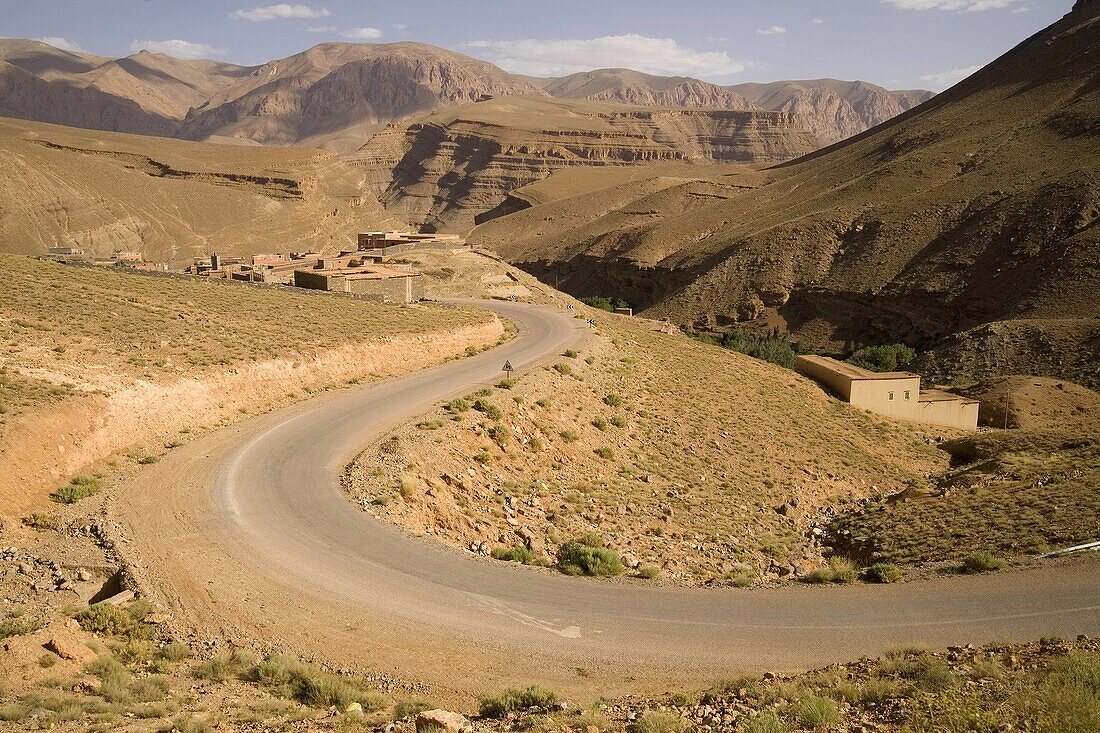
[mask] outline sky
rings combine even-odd
[[[0,37],[35,38],[65,48],[116,58],[145,49],[184,58],[211,58],[250,66],[287,56],[324,41],[381,43],[415,39],[490,61],[513,73],[556,76],[602,67],[624,67],[655,74],[692,76],[720,84],[827,77],[864,80],[891,88],[944,90],[1068,12],[1074,0],[660,0],[389,0],[315,0],[280,3],[257,0],[0,0]]]

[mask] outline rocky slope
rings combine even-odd
[[[416,225],[459,230],[473,225],[475,217],[500,205],[510,191],[568,168],[580,166],[599,167],[647,163],[772,162],[790,159],[818,147],[815,139],[801,129],[791,115],[754,111],[659,109],[533,97],[506,97],[445,110],[405,125],[393,126],[374,136],[347,161],[364,169],[368,183],[388,210]]]
[[[579,294],[620,295],[654,316],[711,329],[741,323],[785,328],[811,346],[836,351],[857,343],[904,340],[926,348],[951,334],[1001,320],[1096,319],[1100,292],[1100,148],[1095,144],[1100,124],[1100,10],[1095,2],[1080,2],[1072,13],[945,93],[873,131],[765,172],[763,186],[685,212],[675,205],[631,216],[633,203],[609,205],[596,219],[572,217],[573,208],[594,209],[601,198],[615,199],[614,189],[554,201],[483,224],[472,238],[495,248],[514,262]],[[1088,384],[1094,381],[1068,365],[1088,362],[1073,353],[1046,360],[1056,375]]]
[[[769,83],[749,83],[730,86],[724,89],[738,94],[757,107],[798,115],[807,129],[815,134],[823,143],[828,144],[853,136],[890,119],[932,98],[934,93],[921,90],[891,91],[863,81],[839,81],[832,78],[806,81],[784,81]]]
[[[546,80],[541,85],[543,90],[556,98],[581,99],[615,102],[643,106],[674,107],[698,107],[737,110],[748,110],[758,108],[735,91],[690,77],[662,77],[619,68],[615,69],[599,69]]]
[[[398,225],[363,188],[361,174],[328,153],[314,149],[223,146],[76,129],[0,118],[0,249],[36,255],[55,245],[81,246],[88,254],[107,255],[116,249],[141,251],[148,259],[186,264],[188,258],[217,251],[227,255],[276,250],[339,248],[352,243],[356,230]]]

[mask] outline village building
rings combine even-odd
[[[795,359],[794,370],[817,381],[837,396],[854,406],[884,415],[904,420],[969,430],[977,429],[979,403],[950,393],[932,389],[921,390],[921,376],[907,372],[875,372],[827,357],[803,354]]]
[[[339,258],[329,259],[322,259],[312,268],[296,269],[293,274],[293,284],[297,287],[352,294],[373,299],[383,303],[412,303],[424,298],[423,274],[409,269],[367,263],[361,259]]]

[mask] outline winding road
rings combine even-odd
[[[416,538],[368,516],[344,499],[338,482],[342,468],[363,446],[437,402],[498,379],[505,358],[521,372],[586,337],[585,327],[563,310],[487,301],[483,305],[517,322],[520,332],[516,339],[491,351],[377,385],[332,393],[219,430],[173,451],[121,493],[116,512],[142,565],[138,570],[181,625],[200,632],[271,641],[310,654],[470,694],[536,680],[572,694],[655,690],[681,683],[703,683],[739,671],[796,670],[881,652],[905,644],[945,645],[1100,633],[1100,564],[1095,559],[1055,562],[1040,568],[963,578],[945,578],[887,586],[799,587],[764,590],[650,588],[639,582],[600,582],[489,562]]]

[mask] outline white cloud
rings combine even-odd
[[[305,30],[308,32],[317,33],[327,33],[334,32],[338,30],[338,26],[306,26]]]
[[[884,2],[904,10],[916,10],[920,11],[929,10],[954,11],[976,12],[994,9],[1003,9],[1025,1],[1023,0],[880,0]]]
[[[533,39],[502,41],[479,40],[463,44],[510,72],[542,76],[559,76],[597,68],[624,67],[659,75],[687,75],[703,77],[722,77],[738,73],[753,65],[749,62],[731,59],[725,51],[697,51],[682,46],[672,39],[647,37],[635,34],[584,39],[537,40]]]
[[[329,16],[329,12],[326,7],[313,8],[307,5],[282,3],[265,6],[259,6],[248,10],[239,9],[230,13],[229,18],[236,20],[263,21],[292,18],[297,19],[315,19]]]
[[[930,74],[919,76],[920,81],[928,83],[930,86],[937,87],[941,90],[951,86],[975,73],[983,67],[980,66],[971,66],[969,67],[959,68],[936,74]]]
[[[225,54],[225,50],[216,48],[206,44],[193,42],[177,39],[169,40],[153,40],[133,41],[130,46],[130,50],[135,53],[144,50],[156,53],[163,53],[177,58],[190,60],[217,57]]]
[[[66,51],[81,53],[88,53],[85,49],[77,43],[62,37],[42,37],[34,39],[36,40]]]
[[[770,26],[772,27],[761,29],[757,29],[756,32],[759,35],[778,35],[786,33],[786,28],[776,25]]]
[[[404,23],[391,23],[391,27],[398,31],[404,31],[408,29],[408,25]]]
[[[824,20],[820,18],[815,18],[810,22],[815,25],[820,25],[824,24]]]
[[[343,31],[341,35],[346,38],[354,40],[373,40],[381,38],[383,34],[381,30],[371,27],[363,27],[361,28],[354,28]]]

